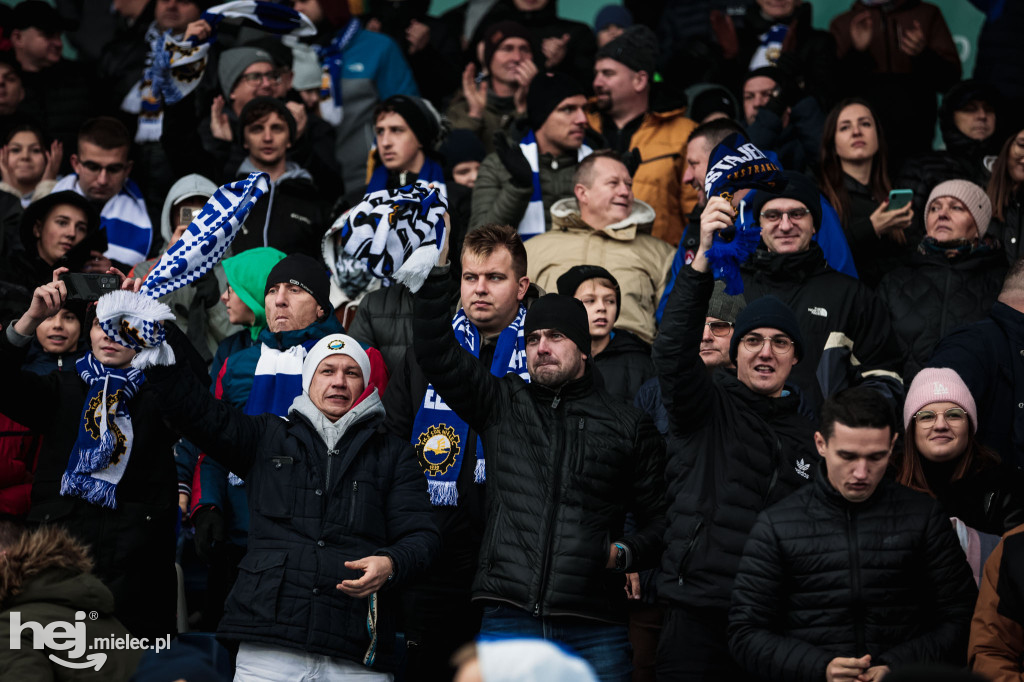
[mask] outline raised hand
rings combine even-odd
[[[225,101],[223,95],[218,95],[212,101],[210,113],[210,130],[214,138],[226,141],[231,143],[233,137],[227,113],[224,111]]]
[[[852,18],[850,26],[850,35],[852,44],[855,50],[859,51],[863,51],[867,49],[873,36],[874,26],[874,22],[870,11],[865,11]]]
[[[462,79],[462,92],[468,103],[468,115],[473,118],[482,118],[487,102],[488,83],[485,80],[478,85],[475,80],[476,76],[476,67],[471,63],[466,66],[463,72]]]
[[[50,146],[42,179],[45,180],[56,180],[63,158],[63,145],[61,141],[57,140],[53,140]]]

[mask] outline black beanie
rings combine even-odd
[[[594,265],[579,265],[571,268],[557,279],[556,284],[559,294],[573,297],[581,284],[586,281],[599,278],[607,279],[612,283],[616,296],[616,321],[621,311],[621,293],[619,285],[616,279],[609,271],[602,267]]]
[[[402,117],[426,152],[436,151],[442,141],[443,124],[441,116],[433,106],[427,101],[418,97],[403,95],[394,95],[381,103],[379,111],[393,110]]]
[[[440,154],[443,159],[446,176],[451,176],[452,171],[458,164],[469,161],[482,162],[486,155],[486,151],[478,136],[471,131],[463,129],[453,129],[449,134],[440,149]]]
[[[784,188],[776,194],[762,190],[757,191],[753,200],[752,209],[755,222],[759,222],[762,209],[765,204],[773,199],[786,198],[802,202],[810,212],[815,230],[821,229],[822,213],[820,193],[816,184],[804,174],[793,171],[783,171],[782,176],[786,181]]]
[[[634,71],[646,71],[652,81],[657,67],[658,56],[658,39],[654,32],[646,26],[637,24],[627,29],[619,36],[598,50],[595,56],[595,61],[605,58],[609,58],[619,62]]]
[[[490,64],[496,51],[502,42],[509,38],[521,38],[531,45],[531,51],[533,51],[533,44],[532,37],[526,27],[516,21],[501,21],[488,26],[485,30],[483,37],[484,46],[483,63],[484,70],[490,72]]]
[[[790,337],[794,343],[796,356],[798,360],[802,358],[804,349],[802,335],[795,314],[782,300],[773,295],[767,295],[748,303],[736,320],[730,346],[730,359],[735,364],[740,339],[752,330],[760,328],[774,328]]]
[[[266,296],[272,286],[285,282],[299,286],[312,296],[318,305],[328,314],[332,309],[330,302],[330,284],[326,266],[308,255],[295,253],[283,258],[273,267],[268,276],[264,294]]]
[[[586,95],[583,87],[569,76],[559,73],[541,73],[536,75],[530,83],[526,101],[527,111],[527,120],[532,130],[536,131],[543,125],[549,116],[563,100],[576,95]]]
[[[591,353],[591,340],[589,330],[589,317],[583,303],[573,297],[561,294],[551,293],[538,298],[529,308],[524,323],[524,336],[541,329],[556,329],[564,334],[577,345],[580,350],[589,358]]]

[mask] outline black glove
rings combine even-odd
[[[192,524],[195,530],[195,547],[197,556],[206,564],[211,565],[218,561],[223,554],[223,546],[227,539],[224,520],[222,512],[214,506],[204,506],[196,510],[192,516]]]
[[[626,166],[630,176],[634,176],[639,166],[643,161],[639,147],[633,149],[622,154],[621,157],[622,163]]]
[[[533,172],[519,145],[509,143],[508,138],[500,132],[496,132],[494,140],[495,152],[503,165],[511,176],[511,183],[518,188],[533,188]]]

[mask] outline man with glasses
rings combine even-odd
[[[667,609],[655,666],[659,680],[741,679],[743,675],[728,654],[726,628],[732,583],[747,534],[759,512],[810,480],[814,458],[812,421],[798,411],[801,396],[787,384],[793,369],[806,361],[807,347],[795,314],[774,295],[751,300],[735,318],[728,353],[736,368],[708,372],[701,355],[702,339],[711,329],[707,315],[714,284],[705,254],[719,225],[706,211],[701,224],[701,245],[691,265],[683,267],[669,296],[653,355],[668,416],[668,526],[657,589]]]
[[[106,231],[108,247],[105,253],[93,252],[91,261],[87,265],[88,272],[105,272],[112,263],[126,272],[133,266],[146,259],[153,242],[153,227],[142,192],[130,178],[132,162],[129,158],[131,139],[129,132],[122,123],[112,117],[98,117],[86,121],[79,131],[77,152],[71,155],[70,161],[74,172],[63,178],[55,185],[53,191],[72,190],[84,196],[100,208],[101,228]]]
[[[901,354],[892,333],[888,311],[872,291],[855,279],[835,270],[827,264],[821,248],[812,238],[822,221],[820,194],[812,180],[800,173],[786,172],[787,186],[778,194],[758,192],[750,206],[761,229],[761,245],[742,267],[744,295],[748,302],[769,294],[779,297],[795,314],[806,341],[805,358],[793,371],[792,382],[803,392],[808,405],[815,409],[829,396],[851,385],[863,384],[873,386],[896,407],[902,399]],[[732,227],[737,212],[724,198],[712,196],[702,216],[702,251],[711,246],[703,243],[705,222],[716,230]]]
[[[730,650],[751,678],[780,681],[809,680],[878,682],[892,669],[924,660],[962,666],[977,592],[970,568],[945,511],[933,497],[901,486],[885,476],[897,435],[895,417],[880,394],[866,387],[855,387],[837,393],[824,404],[820,430],[813,435],[820,458],[815,462],[815,481],[759,515],[749,535],[736,577],[729,620]]]

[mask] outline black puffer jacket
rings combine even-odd
[[[669,298],[652,356],[661,381],[661,395],[669,416],[669,459],[665,474],[668,482],[669,520],[658,586],[660,597],[675,606],[726,608],[746,536],[760,511],[804,484],[811,474],[811,463],[820,458],[813,446],[814,424],[797,413],[798,397],[792,394],[774,399],[753,393],[728,370],[708,372],[698,353],[708,304],[713,290],[712,276],[686,267],[681,270]]]
[[[480,434],[487,457],[487,521],[473,591],[473,598],[502,601],[537,615],[577,617],[623,623],[626,615],[622,575],[605,569],[612,542],[622,542],[632,550],[634,571],[652,565],[658,558],[664,522],[663,442],[648,417],[593,387],[592,370],[556,390],[509,375],[499,379],[457,344],[448,316],[444,270],[436,269],[416,295],[414,324],[416,360],[446,403]],[[637,524],[636,532],[623,536],[625,512],[633,511]]]
[[[730,651],[741,665],[765,679],[793,682],[820,682],[832,658],[871,655],[871,665],[887,665],[892,668],[911,663],[943,662],[963,666],[971,618],[977,593],[971,569],[944,512],[933,499],[884,479],[870,498],[863,503],[849,503],[829,483],[823,462],[813,483],[761,514],[750,534],[736,580],[730,614]]]
[[[367,630],[368,598],[352,598],[335,588],[340,581],[361,578],[362,572],[346,568],[343,563],[372,555],[387,555],[393,560],[394,578],[378,593],[377,654],[373,669],[393,670],[394,620],[398,608],[390,589],[420,575],[440,551],[439,537],[431,519],[426,482],[414,458],[411,445],[383,431],[383,409],[375,391],[341,418],[351,420],[332,450],[305,416],[293,408],[287,419],[272,415],[248,416],[205,392],[193,375],[176,367],[156,367],[147,371],[169,417],[189,440],[247,480],[250,520],[247,554],[243,558],[218,631],[225,639],[282,646],[316,654],[336,656],[361,663],[371,643]]]
[[[650,355],[651,347],[633,333],[617,328],[608,346],[600,353],[594,356],[594,362],[601,379],[604,390],[626,403],[632,405],[635,397],[642,384],[656,374]]]
[[[234,255],[251,248],[268,246],[276,248],[288,254],[303,253],[319,260],[321,256],[321,241],[327,226],[326,207],[321,194],[307,171],[289,162],[289,170],[272,183],[265,198],[255,204],[232,245]],[[240,179],[244,179],[247,174],[258,170],[247,159],[239,168]]]
[[[1024,188],[1020,188],[1011,198],[1008,205],[1003,208],[1003,220],[998,220],[994,218],[990,224],[989,230],[1002,244],[1008,265],[1012,266],[1014,262],[1024,254],[1024,205]]]
[[[879,237],[875,231],[870,216],[877,208],[880,202],[873,197],[869,187],[860,183],[844,172],[843,181],[849,199],[842,220],[843,231],[851,250],[859,279],[864,284],[873,290],[877,290],[877,286],[885,274],[905,264],[909,258],[914,245],[924,234],[918,234],[916,239],[911,236],[912,244],[901,244],[888,237]]]
[[[876,295],[858,281],[829,267],[819,246],[812,241],[807,251],[789,254],[773,254],[760,247],[742,267],[745,299],[749,302],[768,294],[777,296],[792,309],[800,325],[804,343],[804,355],[791,374],[790,381],[801,389],[812,406],[820,406],[825,398],[848,386],[859,384],[869,385],[888,397],[895,406],[902,400],[903,386],[900,378],[901,356],[891,329],[888,313]]]
[[[987,315],[998,297],[1007,268],[1001,250],[991,249],[978,253],[950,259],[940,254],[915,253],[911,259],[911,265],[891,272],[883,278],[877,293],[890,312],[892,327],[904,359],[902,374],[907,386],[930,358],[935,347],[944,336],[958,326],[983,319]]]

